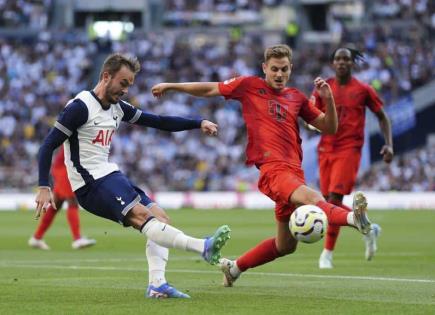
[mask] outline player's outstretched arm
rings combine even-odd
[[[161,97],[165,93],[169,91],[173,91],[182,92],[195,96],[204,97],[208,97],[217,96],[221,95],[220,90],[219,92],[218,82],[189,82],[185,83],[159,83],[151,88],[152,94],[156,97]]]
[[[318,76],[314,81],[315,89],[319,95],[326,106],[325,114],[320,114],[315,120],[311,122],[311,126],[312,125],[323,133],[326,134],[335,134],[337,130],[338,126],[338,121],[335,103],[331,89],[329,85],[325,80]]]

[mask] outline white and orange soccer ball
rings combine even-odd
[[[327,228],[328,222],[326,214],[318,207],[313,205],[304,205],[297,208],[291,215],[289,225],[292,236],[297,240],[306,243],[313,243],[318,241],[323,238],[325,232]]]

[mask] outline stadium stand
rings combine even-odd
[[[236,75],[260,75],[263,47],[267,45],[265,33],[255,29],[236,32],[232,29],[211,29],[192,32],[180,32],[171,28],[145,34],[137,32],[124,41],[114,41],[111,50],[136,54],[142,63],[142,69],[129,93],[129,102],[153,113],[209,118],[220,125],[219,138],[204,138],[195,132],[170,134],[153,130],[144,131],[137,127],[124,125],[113,142],[112,157],[129,176],[141,186],[147,181],[149,190],[169,191],[186,190],[210,191],[217,190],[256,190],[257,170],[244,168],[244,126],[240,118],[240,108],[236,102],[225,102],[222,98],[202,99],[170,94],[158,101],[151,96],[150,89],[153,84],[163,81],[221,81]],[[95,62],[105,56],[102,48],[94,42],[90,42],[77,33],[61,33],[49,29],[30,41],[19,38],[0,39],[0,165],[0,189],[29,190],[37,181],[36,155],[40,143],[67,100],[80,90],[94,85],[97,66]],[[343,29],[341,42],[352,43],[366,54],[366,62],[359,66],[357,77],[370,84],[382,95],[388,108],[416,89],[425,85],[435,78],[435,60],[433,31],[435,27],[434,5],[427,1],[398,1],[380,1],[372,11],[373,27]],[[430,170],[434,160],[434,150],[431,144],[414,152],[398,157],[390,168],[376,164],[360,180],[360,187],[384,190],[435,190]],[[291,84],[310,95],[314,76],[331,76],[332,72],[328,64],[329,55],[337,43],[310,43],[300,42],[295,52]],[[49,23],[51,1],[0,1],[0,25],[12,27],[38,25],[45,29]],[[282,1],[174,1],[167,2],[174,12],[218,10],[224,13],[247,9],[259,14],[261,6],[279,6]],[[376,25],[377,15],[390,16],[391,23],[384,24],[382,28]],[[376,181],[374,176],[383,173],[383,179]],[[421,162],[428,159],[429,163],[425,167]]]

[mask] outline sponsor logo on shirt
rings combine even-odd
[[[275,100],[269,100],[268,107],[268,111],[269,115],[273,117],[276,121],[281,122],[285,121],[287,117],[288,106],[287,105],[283,105],[279,103]]]

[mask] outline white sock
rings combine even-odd
[[[230,271],[229,269],[231,275],[236,278],[242,273],[239,268],[237,264],[237,261],[234,261],[234,264],[231,266]]]
[[[195,252],[201,254],[203,253],[205,241],[206,240],[202,239],[193,238],[184,234],[183,232],[177,229],[154,218],[153,218],[142,228],[141,233],[145,234],[147,238],[153,241],[159,245],[168,248],[175,248]]]
[[[332,259],[333,255],[333,251],[327,249],[323,249],[322,254],[321,252],[321,256],[330,260]]]
[[[163,284],[167,282],[165,278],[165,272],[166,266],[168,259],[169,251],[168,249],[157,244],[151,240],[148,240],[146,246],[146,254],[148,263],[149,279],[149,283],[156,287],[160,287]]]
[[[350,225],[355,227],[356,226],[355,223],[354,214],[353,212],[349,212],[347,215],[347,223]]]

